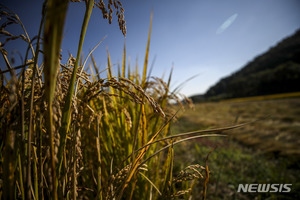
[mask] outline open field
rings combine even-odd
[[[209,165],[212,172],[207,195],[207,199],[292,199],[299,198],[299,185],[300,131],[300,98],[284,99],[243,102],[229,102],[207,103],[196,104],[194,110],[188,109],[181,113],[177,121],[173,130],[174,134],[179,132],[228,126],[248,122],[259,119],[260,120],[230,131],[222,132],[230,137],[227,138],[207,138],[184,144],[175,149],[175,165],[179,168],[186,163],[203,163],[208,152],[215,146],[218,146],[211,154],[209,160]],[[237,193],[237,188],[239,183],[293,183],[292,193],[287,194],[273,193]],[[195,186],[193,192],[196,197],[201,186]],[[179,160],[176,165],[176,160]]]
[[[233,130],[226,133],[233,137],[235,139],[245,144],[261,150],[264,152],[276,152],[283,155],[291,155],[300,156],[300,151],[299,147],[300,143],[300,101],[299,97],[294,99],[266,100],[262,101],[240,102],[226,102],[195,104],[195,110],[186,110],[180,121],[183,123],[188,123],[191,130],[195,128],[199,129],[204,128],[213,128],[227,126],[259,120],[257,121],[238,129]]]

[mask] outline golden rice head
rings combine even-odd
[[[191,165],[187,167],[183,170],[181,170],[179,174],[173,179],[173,183],[179,183],[184,181],[188,181],[190,180],[203,178],[203,175],[200,173],[206,169],[202,166],[198,164],[195,165]]]
[[[118,18],[118,22],[120,30],[121,30],[123,35],[126,36],[127,31],[126,26],[126,22],[124,18],[124,13],[125,11],[121,2],[120,1],[112,0],[108,0],[107,9],[103,0],[101,0],[97,1],[99,2],[95,1],[95,6],[99,8],[101,10],[103,18],[108,20],[111,25],[112,22],[113,6],[116,11],[116,14]]]

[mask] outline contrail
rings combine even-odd
[[[236,19],[238,16],[238,14],[236,13],[234,14],[227,19],[221,26],[217,29],[216,34],[220,34],[226,30]]]

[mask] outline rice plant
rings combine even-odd
[[[188,166],[178,174],[173,174],[174,145],[197,138],[221,135],[204,133],[231,129],[235,127],[221,129],[200,131],[171,135],[170,129],[179,107],[170,105],[171,100],[181,105],[181,100],[175,91],[170,91],[172,71],[166,83],[162,78],[147,76],[149,47],[151,34],[152,14],[142,74],[137,69],[133,72],[126,64],[126,49],[124,45],[123,60],[118,69],[118,75],[113,74],[109,50],[107,53],[107,69],[101,72],[95,63],[92,50],[86,59],[92,59],[92,64],[86,66],[86,62],[79,62],[85,35],[92,10],[99,8],[111,24],[113,9],[117,10],[118,24],[124,36],[127,32],[124,17],[124,10],[120,1],[109,0],[106,6],[102,0],[98,1],[91,0],[85,1],[86,10],[78,43],[77,57],[70,56],[65,64],[61,63],[60,52],[64,22],[69,0],[49,0],[44,3],[39,32],[34,43],[17,15],[1,4],[1,34],[6,40],[0,44],[1,53],[6,65],[7,70],[0,70],[0,98],[1,102],[0,115],[1,142],[0,167],[0,198],[7,199],[150,199],[165,199],[190,198],[194,180],[203,179],[203,198],[204,200],[209,176],[208,164]],[[7,55],[5,48],[12,39],[24,40],[29,47],[21,66],[13,66]],[[25,33],[17,36],[5,29],[11,24],[18,24]],[[43,62],[39,64],[38,60],[39,56],[43,58]],[[86,73],[89,66],[91,74]]]

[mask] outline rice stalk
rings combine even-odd
[[[202,200],[205,200],[206,198],[207,186],[209,179],[209,171],[208,160],[209,156],[211,153],[216,147],[216,145],[207,155],[205,161],[205,178],[203,186],[202,195]]]
[[[148,38],[147,42],[146,53],[144,63],[143,72],[142,82],[141,84],[143,89],[145,86],[147,76],[147,72],[148,60],[149,53],[150,43],[151,33],[152,27],[153,11],[152,9],[151,14],[149,29]]]
[[[167,157],[167,162],[166,160],[164,168],[166,171],[163,184],[162,185],[163,191],[162,189],[163,197],[164,198],[168,198],[168,200],[171,196],[171,188],[173,176],[173,167],[174,155],[173,142],[171,139],[171,147],[170,145]]]
[[[95,77],[97,77],[98,82],[100,79],[100,73],[97,67],[95,60],[93,56],[93,54],[91,54],[91,57],[92,63],[96,73]]]
[[[8,129],[3,131],[6,133],[6,142],[5,140],[6,145],[4,148],[3,152],[4,156],[3,167],[3,172],[5,175],[3,178],[3,198],[6,199],[14,199],[14,194],[15,188],[14,177],[15,153],[14,155],[15,150],[15,146],[16,136],[17,133],[12,126],[16,126],[17,125],[16,118],[17,115],[13,115],[11,119],[10,126],[6,128]],[[17,98],[16,94],[17,86],[17,79],[15,74],[13,70],[12,72],[11,70],[12,76],[9,89],[9,102],[10,106],[9,110],[12,112],[15,111],[14,106],[16,104]]]
[[[65,104],[63,110],[62,122],[61,123],[62,125],[60,131],[59,131],[61,135],[60,145],[58,151],[58,174],[62,173],[61,172],[62,163],[63,159],[63,153],[65,149],[66,143],[66,136],[69,130],[71,113],[71,105],[73,97],[76,75],[78,69],[80,57],[84,40],[87,28],[92,11],[94,3],[94,0],[90,0],[86,2],[86,9],[84,18],[81,30],[78,47],[76,60],[74,66],[73,70],[68,89],[67,95],[65,100]]]
[[[193,136],[183,139],[182,139],[171,144],[167,145],[159,150],[157,151],[153,154],[141,162],[137,167],[138,168],[140,167],[153,157],[157,155],[159,153],[167,149],[171,146],[174,145],[190,140],[206,137],[226,137],[227,135],[211,134],[206,134],[208,135],[203,135]]]
[[[96,48],[99,46],[106,37],[106,35],[94,48],[90,51],[85,60],[82,67],[80,72],[79,75],[80,77],[85,67],[86,63],[88,59]],[[76,83],[75,90],[75,97],[77,94],[78,87],[79,81],[81,79],[78,79]]]
[[[31,156],[31,152],[32,146],[31,147],[32,135],[34,130],[33,123],[33,117],[32,119],[33,111],[33,106],[35,83],[35,78],[36,73],[39,75],[38,65],[37,64],[39,56],[40,46],[40,36],[41,36],[45,13],[43,13],[39,28],[38,36],[37,39],[37,43],[35,53],[35,55],[33,49],[32,52],[34,57],[32,78],[31,87],[30,107],[29,114],[30,118],[29,121],[28,130],[29,128],[27,142],[28,140],[27,147],[27,162],[28,160],[27,167],[27,194],[28,195],[30,195],[31,181],[31,164],[30,160]],[[29,41],[29,37],[22,23],[21,23],[24,30]],[[36,198],[38,198],[37,191],[38,190],[36,187]],[[34,176],[35,180],[37,181],[37,176]],[[31,199],[31,197],[27,196],[27,199]],[[37,169],[35,164],[35,166],[35,173]],[[37,187],[37,182],[36,185]]]
[[[102,165],[101,156],[101,152],[100,147],[101,149],[100,144],[101,144],[100,135],[99,118],[98,116],[96,117],[97,135],[96,141],[97,155],[98,166],[97,171],[97,195],[99,200],[102,200],[102,191],[101,176],[102,172],[101,174],[101,163]]]
[[[57,192],[56,167],[55,161],[54,142],[54,130],[53,117],[52,104],[54,97],[56,82],[57,73],[59,65],[58,61],[60,48],[62,40],[62,36],[65,18],[67,10],[68,4],[68,0],[48,0],[47,5],[46,12],[46,16],[44,28],[44,62],[45,66],[44,70],[45,84],[45,90],[47,106],[47,112],[46,121],[47,131],[50,136],[48,143],[50,148],[50,152],[51,168],[52,178],[51,195],[54,200],[58,198]],[[56,11],[59,10],[59,12]]]

